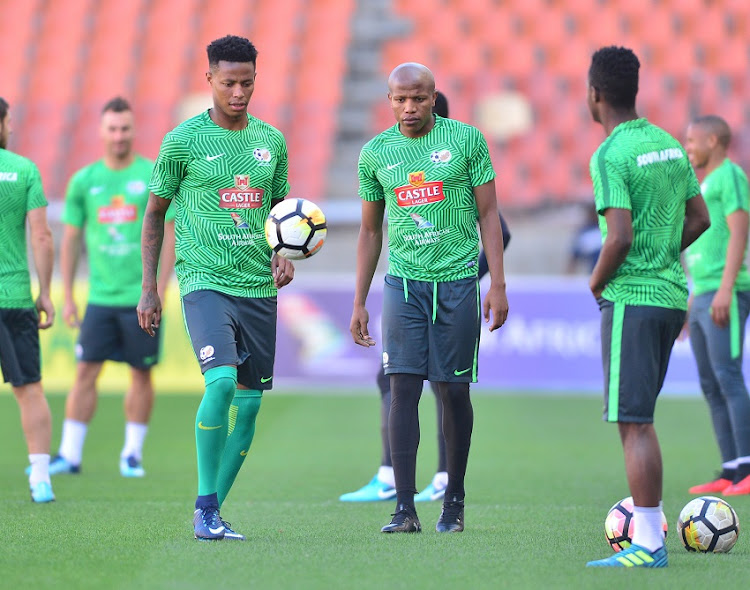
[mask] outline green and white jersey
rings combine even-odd
[[[726,257],[730,234],[726,218],[732,213],[739,210],[748,212],[749,206],[748,178],[740,167],[727,158],[722,164],[706,176],[701,186],[703,196],[709,212],[711,223],[710,228],[699,237],[687,250],[686,263],[694,284],[694,294],[699,295],[719,288],[726,261]],[[744,261],[735,281],[735,291],[750,291],[750,276]]]
[[[626,258],[610,279],[602,295],[606,300],[633,305],[653,306],[686,310],[688,293],[685,273],[680,261],[680,249],[687,200],[700,194],[700,187],[686,154],[680,143],[665,131],[641,118],[619,124],[591,157],[590,168],[594,188],[596,208],[600,215],[600,227],[603,239],[607,236],[606,219],[602,216],[607,208],[618,208],[630,210],[632,215],[633,242]]]
[[[73,175],[68,185],[62,216],[62,223],[83,229],[89,267],[89,286],[88,301],[93,304],[109,306],[136,306],[140,298],[142,273],[141,254],[141,236],[143,217],[149,197],[148,185],[153,165],[151,161],[137,155],[132,164],[125,168],[116,170],[107,167],[103,160],[99,160],[81,169]]]
[[[476,276],[479,247],[477,224],[478,214],[473,188],[491,181],[495,176],[485,139],[477,128],[457,121],[436,116],[435,125],[429,133],[419,138],[409,138],[403,135],[396,124],[370,140],[361,151],[358,168],[360,198],[367,201],[384,200],[388,216],[389,274],[414,280],[446,282]]]
[[[31,289],[27,252],[26,229],[26,218],[29,211],[47,205],[38,168],[31,160],[0,148],[0,308],[29,308],[34,307]]]
[[[283,135],[274,127],[249,115],[247,127],[238,131],[228,130],[214,124],[207,111],[184,122],[165,136],[152,175],[150,189],[156,196],[174,200],[176,243],[176,270],[181,296],[196,290],[213,290],[234,296],[247,297],[269,297],[276,294],[270,268],[271,250],[265,238],[264,224],[270,210],[272,200],[284,198],[289,191],[287,146]]]

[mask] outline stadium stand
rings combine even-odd
[[[327,198],[326,176],[342,150],[355,151],[352,127],[361,122],[360,143],[394,122],[378,85],[392,68],[403,61],[420,61],[433,68],[440,88],[450,96],[452,117],[482,126],[476,105],[507,90],[520,93],[533,109],[533,126],[518,137],[490,137],[491,150],[502,178],[501,201],[519,208],[588,198],[587,160],[602,138],[600,129],[591,124],[585,105],[585,73],[591,52],[600,45],[621,44],[633,47],[644,63],[638,110],[679,137],[689,116],[710,111],[725,115],[735,131],[734,155],[746,168],[750,162],[750,111],[745,100],[750,87],[750,15],[746,0],[501,0],[439,0],[432,2],[365,0],[226,0],[220,7],[206,0],[26,0],[13,3],[13,18],[0,19],[0,43],[6,75],[1,94],[10,100],[19,130],[10,147],[38,162],[50,199],[61,199],[70,172],[100,155],[96,127],[101,104],[116,93],[133,100],[138,126],[137,150],[154,158],[164,133],[185,116],[179,102],[195,93],[205,93],[205,45],[213,39],[231,32],[252,38],[260,50],[257,86],[250,112],[280,128],[287,137],[290,153],[290,179],[295,194],[318,200]],[[370,39],[381,32],[382,38],[367,43],[351,36],[355,22],[385,12],[391,21],[405,24],[398,30],[365,21]],[[361,59],[369,50],[381,66],[368,85],[355,85],[353,59]],[[356,193],[356,175],[340,176],[353,186],[335,192],[340,197]],[[345,143],[336,143],[344,111],[348,116]],[[362,105],[357,116],[351,113],[351,103]]]
[[[750,69],[747,3],[740,0],[598,0],[592,10],[592,2],[552,0],[447,0],[432,4],[394,0],[394,12],[413,23],[408,37],[389,40],[383,50],[382,70],[385,74],[402,61],[422,61],[434,71],[439,86],[451,96],[451,115],[483,128],[471,108],[489,94],[509,89],[525,93],[535,114],[535,124],[522,139],[492,138],[490,149],[503,181],[499,196],[501,202],[522,207],[557,202],[579,201],[591,192],[587,169],[589,157],[602,138],[601,130],[592,124],[585,103],[585,75],[591,53],[599,46],[614,44],[630,46],[638,53],[644,66],[638,105],[640,113],[680,137],[690,116],[711,111],[723,114],[739,133],[748,133],[750,122],[743,92]],[[737,155],[746,166],[750,155],[740,140]],[[392,124],[379,108],[377,122],[379,128]],[[487,78],[501,81],[497,86],[487,82]]]

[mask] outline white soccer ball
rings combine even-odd
[[[282,201],[273,207],[265,223],[265,233],[269,246],[279,255],[289,259],[296,260],[307,258],[318,252],[323,245],[327,234],[327,229],[325,216],[322,211],[314,202],[301,198],[289,198]]]
[[[634,532],[634,506],[632,497],[629,496],[614,504],[609,510],[604,522],[605,536],[611,548],[616,552],[622,551],[631,545]],[[666,539],[668,528],[668,524],[664,514],[662,511],[662,528]]]
[[[680,513],[677,525],[678,533],[683,544],[688,551],[724,553],[730,551],[736,542],[739,534],[739,522],[736,514],[732,507],[724,500],[713,496],[704,496],[692,500],[684,507]]]

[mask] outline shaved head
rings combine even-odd
[[[399,65],[392,71],[388,79],[388,84],[389,90],[393,90],[394,86],[409,86],[422,85],[434,93],[435,87],[435,81],[434,76],[430,69],[423,65],[415,62],[407,62]]]
[[[699,126],[705,130],[711,135],[715,135],[719,144],[726,148],[729,146],[731,139],[731,131],[729,126],[723,118],[715,115],[704,115],[693,120],[692,124]]]

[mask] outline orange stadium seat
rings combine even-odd
[[[138,39],[138,27],[144,4],[140,1],[124,2],[117,0],[104,0],[95,5],[91,35],[87,44],[87,62],[84,70],[83,95],[90,99],[105,100],[116,94],[131,95],[134,83],[131,77],[135,75],[135,52]]]
[[[12,18],[8,15],[4,15],[0,20],[0,53],[3,57],[3,81],[0,92],[0,96],[7,100],[11,106],[16,105],[18,98],[22,95],[24,79],[28,72],[30,54],[32,45],[35,41],[33,37],[35,21],[34,15],[38,13],[41,4],[41,0],[30,0],[14,4],[13,10],[14,14]]]

